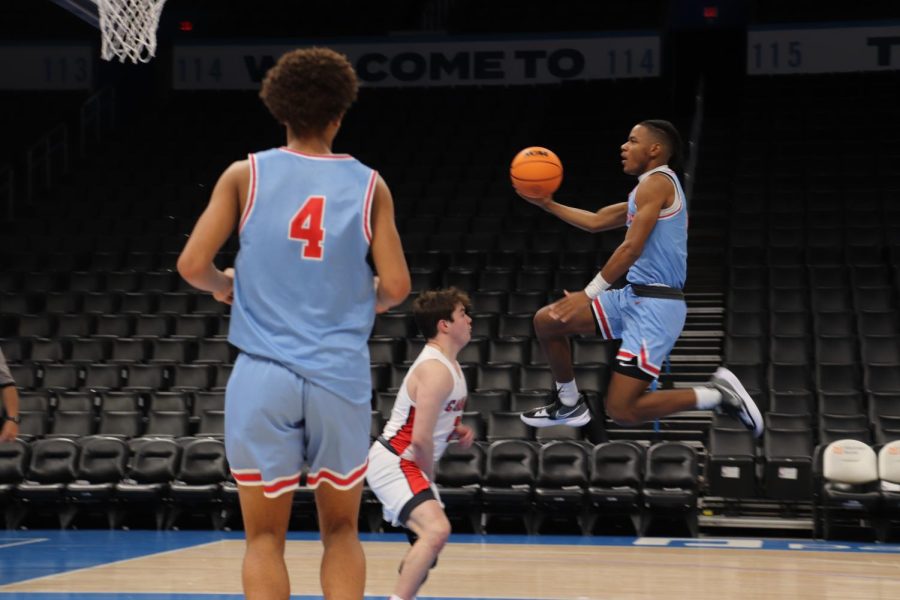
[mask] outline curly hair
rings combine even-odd
[[[358,80],[353,67],[346,56],[327,48],[313,47],[290,51],[281,56],[277,62],[265,75],[259,95],[273,117],[279,122],[288,126],[295,135],[302,135],[321,132],[334,120],[341,117],[357,98]]]
[[[415,321],[420,331],[427,340],[437,336],[437,323],[442,320],[452,321],[454,311],[457,305],[461,303],[467,312],[471,312],[471,302],[467,294],[455,287],[445,289],[424,291],[414,300],[412,308]]]

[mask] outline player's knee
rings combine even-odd
[[[249,552],[267,554],[272,554],[283,555],[285,547],[285,538],[283,534],[270,531],[264,531],[251,534],[247,534],[246,538]]]
[[[445,518],[429,523],[419,540],[425,543],[435,552],[439,552],[447,542],[451,531],[450,523]]]
[[[552,317],[550,315],[550,310],[548,306],[545,306],[537,311],[533,319],[533,325],[535,332],[538,336],[545,334],[552,334],[558,329],[560,322]]]
[[[632,406],[623,403],[607,402],[606,409],[607,414],[618,426],[630,426],[640,424],[641,420]]]
[[[338,516],[320,520],[320,528],[323,541],[327,543],[328,539],[348,535],[357,536],[358,530],[357,519],[350,516]]]

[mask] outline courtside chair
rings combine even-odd
[[[537,476],[534,491],[535,512],[533,526],[535,532],[540,532],[541,526],[546,520],[574,520],[584,536],[590,534],[587,506],[585,499],[590,467],[588,457],[583,446],[575,441],[554,441],[543,445],[539,450]]]
[[[804,501],[809,499],[812,491],[812,471],[813,437],[812,432],[808,430],[804,431],[768,429],[763,439],[764,473],[763,471],[765,493],[768,498],[786,501]]]
[[[710,429],[709,436],[708,458],[706,464],[706,474],[709,495],[738,500],[757,497],[755,468],[756,464],[755,442],[750,431],[740,426],[732,428],[714,427]],[[772,416],[770,412],[767,416],[767,426],[769,426],[768,418]]]
[[[150,511],[154,514],[156,529],[163,529],[168,504],[166,501],[171,484],[174,480],[178,471],[182,449],[173,439],[157,438],[155,439],[142,439],[134,448],[134,454],[129,464],[127,473],[122,481],[115,486],[118,503],[112,508],[111,526],[118,528],[129,518],[137,514],[142,515]]]
[[[67,529],[81,512],[99,512],[105,515],[111,528],[112,524],[110,506],[115,496],[115,485],[121,481],[124,476],[129,455],[128,447],[122,439],[100,436],[92,436],[79,440],[80,448],[77,471],[74,481],[66,485],[64,495],[66,502],[60,512],[60,525],[62,529]]]
[[[225,513],[228,509],[223,503],[221,494],[223,486],[228,477],[228,467],[225,455],[225,447],[222,441],[209,438],[201,438],[190,443],[184,448],[177,478],[172,484],[169,492],[172,503],[170,511],[167,516],[166,529],[172,529],[184,512],[201,512],[210,518],[214,529],[219,530],[228,517]]]
[[[639,535],[642,530],[641,523],[641,488],[643,479],[644,451],[642,447],[627,441],[613,441],[598,444],[591,449],[590,463],[589,486],[587,490],[587,501],[590,507],[585,527],[588,532],[593,532],[598,522],[606,526],[621,526],[622,522],[628,523],[633,529],[634,535]]]
[[[866,443],[851,439],[840,439],[823,446],[816,454],[815,476],[814,534],[820,534],[825,539],[832,539],[832,531],[835,525],[846,524],[848,520],[856,527],[868,517],[874,517],[881,500],[879,489],[880,484],[876,454]]]
[[[643,486],[643,505],[644,509],[641,535],[645,535],[656,519],[674,519],[684,523],[691,537],[697,537],[699,532],[697,499],[699,491],[697,456],[693,448],[681,442],[661,442],[650,447],[647,452]]]
[[[436,466],[435,478],[448,518],[467,520],[473,532],[482,533],[481,518],[481,488],[484,476],[485,452],[481,445],[475,444],[463,449],[457,442],[451,442]]]
[[[33,513],[40,512],[53,512],[59,517],[58,509],[62,501],[66,485],[74,481],[76,476],[79,448],[74,440],[66,438],[39,439],[31,445],[31,456],[26,478],[16,487],[15,496],[19,501],[8,508],[7,523],[8,528],[15,529]]]
[[[494,518],[513,518],[522,522],[527,534],[534,534],[533,487],[535,483],[537,471],[537,453],[532,443],[519,439],[509,439],[492,442],[488,448],[487,453],[484,483],[482,487],[482,500],[483,506],[482,529],[487,531]]]

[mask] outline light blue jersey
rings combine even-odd
[[[635,200],[637,190],[641,182],[652,174],[661,173],[670,178],[675,188],[675,199],[671,206],[662,210],[659,215],[655,226],[645,244],[641,255],[628,271],[627,280],[631,283],[646,285],[664,285],[672,288],[683,289],[686,280],[687,246],[687,202],[677,175],[666,164],[639,175],[639,183],[628,196],[627,219],[627,226],[630,227],[637,211]]]
[[[281,147],[250,155],[251,181],[246,206],[240,222],[240,247],[235,266],[236,273],[229,341],[244,352],[277,362],[317,385],[354,403],[370,403],[371,383],[367,342],[374,322],[376,296],[373,285],[373,272],[366,260],[372,236],[370,218],[377,173],[349,155],[318,156],[301,153]]]

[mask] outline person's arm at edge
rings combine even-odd
[[[411,280],[398,231],[395,223],[393,199],[390,190],[382,178],[378,176],[374,193],[371,219],[372,223],[372,235],[371,250],[377,278],[376,293],[376,311],[382,312],[403,302],[411,291]]]
[[[2,397],[5,414],[10,417],[17,417],[20,415],[19,398],[17,389],[14,383],[2,387]],[[19,428],[18,424],[5,419],[0,428],[0,441],[7,441],[15,439],[19,432]]]
[[[226,169],[220,177],[212,193],[209,203],[197,222],[177,262],[177,270],[186,281],[196,288],[220,295],[230,290],[233,285],[233,278],[217,268],[214,263],[213,259],[235,229],[240,215],[240,189],[249,179],[249,160],[236,161]]]
[[[453,390],[453,379],[446,366],[436,360],[427,360],[417,366],[414,374],[415,380],[414,388],[410,390],[414,400],[416,413],[413,428],[411,444],[413,452],[414,461],[429,480],[433,482],[434,468],[434,429],[445,400]]]
[[[552,195],[545,198],[533,198],[518,194],[525,200],[532,203],[559,218],[567,223],[585,231],[593,233],[622,227],[626,224],[627,216],[627,202],[622,202],[609,205],[593,212],[561,204],[555,201]]]

